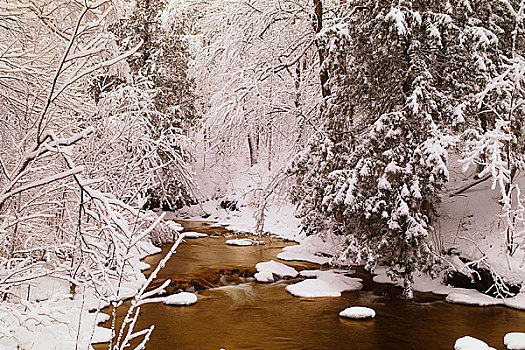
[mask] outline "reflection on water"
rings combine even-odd
[[[180,246],[176,254],[161,273],[160,279],[171,278],[177,281],[196,280],[206,281],[211,289],[198,289],[199,303],[189,307],[176,307],[159,304],[144,304],[136,329],[144,328],[152,324],[157,325],[147,348],[157,350],[168,349],[370,349],[452,349],[455,339],[468,334],[480,338],[498,349],[504,349],[502,336],[509,331],[525,331],[525,312],[499,307],[477,308],[446,303],[439,297],[428,294],[416,293],[416,301],[408,302],[398,298],[399,291],[391,286],[375,284],[365,272],[358,269],[356,275],[364,279],[364,290],[357,292],[348,292],[337,298],[302,299],[291,296],[283,287],[299,279],[268,284],[260,284],[248,279],[238,279],[237,285],[231,285],[219,276],[231,274],[253,274],[255,263],[273,259],[287,243],[275,239],[264,246],[240,247],[225,246],[223,236],[188,241]],[[337,315],[342,309],[355,305],[373,307],[378,314],[374,320],[356,321],[342,319]],[[176,283],[170,288],[195,288],[190,284]],[[300,269],[315,267],[306,263],[298,263],[293,266]],[[149,264],[159,260],[159,256],[149,258]],[[194,226],[187,230],[204,231]]]

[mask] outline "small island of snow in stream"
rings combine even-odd
[[[306,271],[301,271],[300,276],[308,278],[315,277],[314,279],[307,279],[301,282],[286,286],[286,291],[295,296],[300,297],[312,298],[317,297],[339,297],[343,291],[354,291],[362,289],[362,280],[358,278],[349,277],[345,275],[349,271],[339,270],[330,270],[326,271],[316,270],[304,270]]]
[[[196,295],[192,293],[186,292],[183,292],[175,294],[169,296],[164,299],[163,303],[166,305],[174,305],[183,306],[192,305],[196,303],[198,299]]]
[[[242,238],[240,239],[234,239],[226,240],[225,244],[227,245],[238,246],[242,246],[261,245],[265,243],[263,241],[259,241],[247,238]]]
[[[345,309],[339,313],[339,316],[344,318],[357,319],[367,319],[374,318],[376,314],[375,310],[367,307],[355,306],[354,307],[350,307]]]
[[[258,282],[274,282],[276,277],[280,278],[284,278],[288,277],[293,278],[297,276],[298,272],[293,268],[282,263],[276,262],[273,260],[266,262],[256,264],[256,270],[258,271],[254,276]]]
[[[208,235],[204,233],[189,231],[191,232],[183,232],[185,238],[192,238],[192,239],[208,237]]]
[[[507,349],[510,350],[524,350],[525,348],[525,333],[515,332],[510,332],[512,333],[507,333],[504,338],[504,343]]]
[[[464,336],[464,337],[457,339],[454,346],[454,350],[496,350],[487,344],[481,340],[474,338],[470,336]]]

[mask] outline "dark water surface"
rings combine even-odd
[[[163,304],[143,304],[136,330],[155,324],[155,329],[147,349],[295,349],[452,349],[456,338],[468,335],[481,339],[497,349],[504,349],[503,338],[508,331],[525,331],[525,312],[502,307],[473,307],[450,304],[443,301],[442,297],[427,293],[416,293],[414,301],[405,301],[399,298],[400,291],[392,286],[376,284],[366,272],[358,269],[354,274],[364,280],[364,290],[357,292],[346,292],[339,298],[298,298],[286,293],[285,285],[301,280],[297,279],[267,284],[253,282],[254,267],[256,263],[274,259],[284,246],[292,244],[276,239],[266,239],[266,246],[232,247],[225,245],[224,230],[211,228],[206,223],[182,222],[187,230],[219,234],[213,237],[189,240],[183,243],[159,275],[158,282],[171,277],[172,283],[168,289],[170,293],[180,290],[196,290],[199,299],[197,304],[185,307],[167,306]],[[358,321],[341,319],[337,314],[344,308],[357,305],[375,308],[377,314],[374,320]],[[299,270],[319,267],[310,263],[286,262]],[[151,264],[157,263],[161,258],[160,254],[144,260]],[[162,251],[166,252],[170,248],[168,244]],[[121,307],[118,314],[126,311]]]

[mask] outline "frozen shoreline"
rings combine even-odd
[[[276,258],[286,261],[296,260],[310,262],[323,265],[330,262],[330,257],[335,255],[344,242],[344,238],[340,236],[332,236],[328,235],[323,239],[316,236],[307,236],[300,232],[299,221],[293,216],[294,208],[290,205],[282,205],[278,206],[269,206],[265,222],[265,232],[281,238],[297,242],[299,245],[286,247]],[[234,232],[255,234],[254,208],[248,205],[240,206],[238,211],[231,211],[220,208],[218,201],[208,201],[199,206],[195,206],[188,208],[184,208],[175,213],[171,213],[166,216],[171,219],[215,222]],[[442,284],[438,278],[434,280],[422,273],[415,273],[414,278],[414,291],[421,292],[429,292],[440,295],[445,295],[446,302],[468,305],[480,306],[499,305],[521,310],[525,310],[525,293],[520,293],[516,297],[503,299],[493,298],[474,289],[457,288]],[[386,268],[378,267],[371,272],[375,275],[372,279],[378,283],[385,283],[401,285],[400,281],[396,282],[387,276]],[[205,213],[210,215],[205,220],[201,217]],[[462,268],[456,260],[458,270]],[[351,262],[347,262],[349,267]]]
[[[109,304],[102,304],[92,290],[88,289],[73,296],[69,295],[69,283],[65,280],[61,280],[51,277],[39,281],[31,290],[30,300],[22,303],[16,308],[11,304],[2,303],[0,310],[0,326],[16,324],[17,320],[16,315],[22,314],[23,309],[29,309],[36,321],[23,327],[15,327],[9,336],[3,336],[0,340],[0,346],[8,349],[20,345],[24,348],[53,349],[71,349],[78,342],[80,349],[92,349],[90,343],[107,342],[111,336],[111,330],[96,325],[109,319],[105,314],[88,312],[93,309],[101,309]],[[321,264],[327,264],[344,242],[341,236],[328,236],[323,239],[315,236],[306,236],[299,231],[299,220],[293,217],[293,206],[272,206],[268,208],[265,231],[281,238],[298,242],[298,245],[286,247],[277,257],[283,261],[298,260]],[[168,213],[165,220],[182,220],[216,222],[216,226],[221,225],[234,232],[254,234],[255,222],[253,218],[255,208],[248,206],[242,206],[239,211],[228,211],[220,208],[217,201],[209,201],[201,205],[183,209],[177,213]],[[519,294],[515,298],[496,299],[471,289],[455,288],[441,284],[438,280],[433,280],[422,274],[415,275],[414,291],[429,292],[446,296],[446,302],[481,306],[498,305],[511,307],[517,309],[525,309],[525,294]],[[119,296],[123,299],[132,297],[146,280],[142,273],[128,274],[128,282],[121,287]],[[147,256],[159,253],[160,249],[147,242],[141,242],[142,253],[132,258],[135,264],[143,270],[147,267],[140,260]],[[377,268],[373,271],[375,283],[395,283],[387,276],[385,268]],[[44,318],[52,316],[57,322],[50,322]],[[202,210],[211,215],[202,219]],[[181,231],[182,225],[175,224]]]

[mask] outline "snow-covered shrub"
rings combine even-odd
[[[523,40],[525,29],[525,4],[515,2],[499,1],[488,5],[490,10],[498,14],[490,16],[486,22],[478,23],[479,27],[469,26],[469,33],[475,33],[473,42],[476,47],[473,54],[480,63],[483,75],[479,89],[468,98],[469,112],[464,115],[469,127],[464,133],[466,146],[463,161],[465,171],[474,164],[479,172],[478,177],[489,175],[492,179],[492,189],[501,192],[502,216],[505,226],[503,234],[504,240],[503,248],[508,255],[514,255],[518,249],[525,249],[523,237],[525,230],[522,190],[516,182],[517,174],[525,168],[525,83],[525,64]],[[484,54],[488,51],[494,52],[494,54]],[[479,20],[484,17],[481,12]]]

